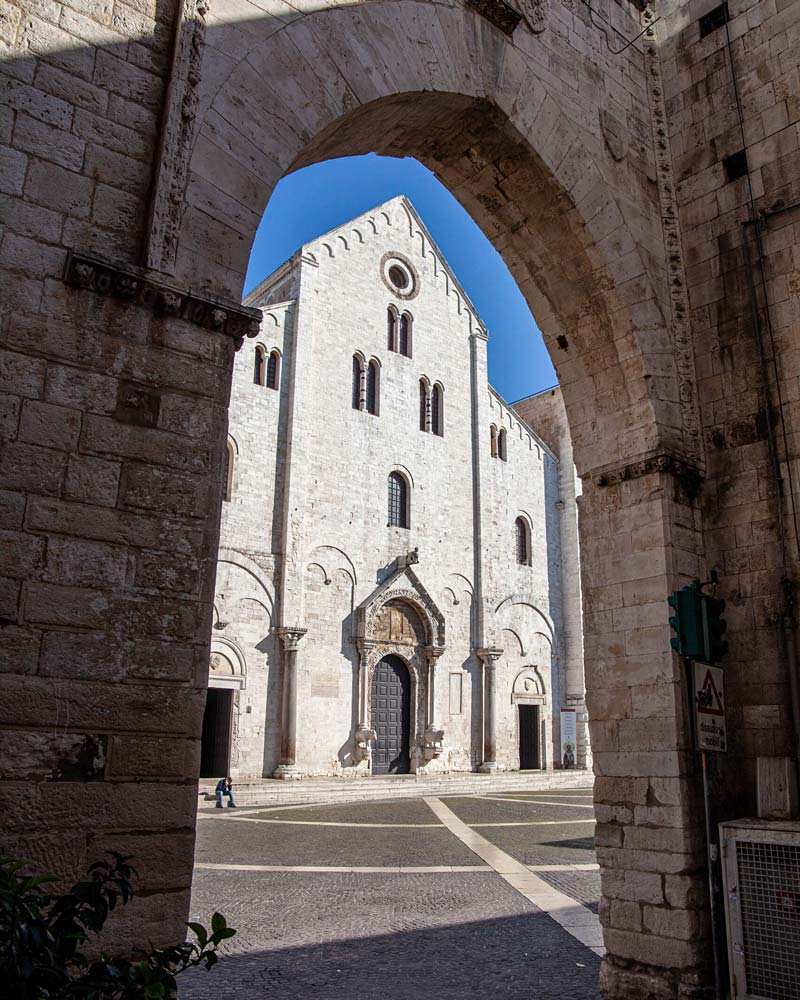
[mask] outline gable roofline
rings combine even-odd
[[[263,279],[248,293],[244,297],[242,301],[244,305],[253,305],[256,299],[261,297],[275,284],[287,276],[298,262],[300,255],[300,251],[296,251],[272,272]]]
[[[500,404],[508,410],[512,418],[521,424],[526,431],[534,440],[537,444],[552,460],[558,464],[560,460],[550,447],[546,444],[536,432],[522,417],[514,408],[513,405],[509,404],[491,384],[488,384],[489,393],[496,398]]]
[[[474,304],[460,282],[446,258],[409,198],[402,194],[377,205],[303,244],[285,261],[269,275],[264,278],[243,300],[244,304],[249,304],[266,291],[306,255],[312,246],[340,234],[356,225],[361,220],[367,221],[377,213],[389,206],[401,205],[416,224],[448,275],[449,279],[474,317],[479,329],[479,333],[488,340],[488,330]]]

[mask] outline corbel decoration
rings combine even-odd
[[[513,4],[505,0],[467,0],[468,5],[475,9],[479,14],[508,36],[511,37],[520,23],[524,21],[532,32],[539,33],[545,29],[549,4],[549,0],[514,0]]]
[[[170,285],[143,270],[129,266],[123,268],[102,260],[70,250],[65,267],[64,280],[67,285],[143,306],[157,315],[182,319],[202,328],[220,333],[233,339],[238,350],[245,337],[255,337],[259,332],[262,315],[260,310],[244,306],[225,300],[208,297]]]
[[[602,470],[592,477],[594,483],[600,487],[607,487],[655,473],[665,473],[674,477],[690,499],[696,498],[702,490],[703,473],[694,465],[667,453],[649,456],[632,463]]]

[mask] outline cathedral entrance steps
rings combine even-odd
[[[497,774],[466,773],[431,775],[392,775],[353,779],[329,777],[317,777],[294,781],[285,781],[268,778],[235,781],[234,788],[237,804],[241,806],[285,806],[310,803],[321,804],[430,796],[440,797],[576,789],[591,789],[593,781],[591,771],[568,771],[506,772]],[[213,808],[215,780],[201,780],[199,784],[199,808]]]

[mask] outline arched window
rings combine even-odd
[[[397,316],[393,308],[389,307],[387,311],[387,342],[388,350],[393,352],[397,350],[396,342],[397,322]]]
[[[272,389],[278,390],[279,378],[279,370],[280,356],[278,350],[273,350],[270,354],[267,362],[266,381],[266,386]]]
[[[223,498],[225,502],[230,502],[232,495],[234,464],[234,448],[232,440],[228,439],[226,443],[224,479],[224,491]]]
[[[403,313],[399,322],[399,345],[398,349],[400,354],[411,358],[411,316],[407,313]]]
[[[399,472],[392,472],[388,479],[388,525],[407,529],[409,525],[408,510],[408,486],[404,477]]]
[[[524,518],[518,517],[515,522],[516,563],[523,565],[529,565],[530,561],[529,527]]]
[[[496,426],[492,424],[490,428],[490,441],[491,457],[496,458],[498,454],[497,431]]]
[[[425,379],[420,379],[419,386],[419,426],[421,431],[427,431],[427,413],[428,391],[428,385]]]
[[[505,428],[501,428],[498,435],[497,449],[497,453],[502,461],[507,461],[507,437]]]
[[[356,355],[353,356],[352,377],[352,407],[357,410],[360,409],[361,375],[362,360]]]
[[[377,416],[379,412],[379,390],[380,372],[378,363],[374,359],[369,362],[367,373],[367,397],[366,406],[369,413]]]
[[[254,359],[254,375],[253,379],[255,385],[264,385],[265,359],[265,353],[264,348],[260,345],[256,345]]]
[[[434,384],[432,389],[431,410],[431,429],[433,433],[439,436],[443,436],[443,394],[442,387],[438,384]]]

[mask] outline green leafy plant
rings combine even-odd
[[[0,979],[4,994],[17,1000],[171,1000],[177,996],[176,976],[189,968],[203,966],[209,970],[218,960],[217,945],[236,934],[220,913],[213,914],[210,931],[198,922],[188,924],[196,940],[163,948],[137,949],[131,957],[110,958],[94,944],[112,910],[129,902],[134,894],[131,878],[137,875],[130,858],[111,851],[108,860],[97,861],[88,869],[87,876],[62,895],[49,890],[56,877],[49,874],[25,874],[25,863],[9,857],[0,857]],[[82,949],[90,945],[95,957],[88,957]]]

